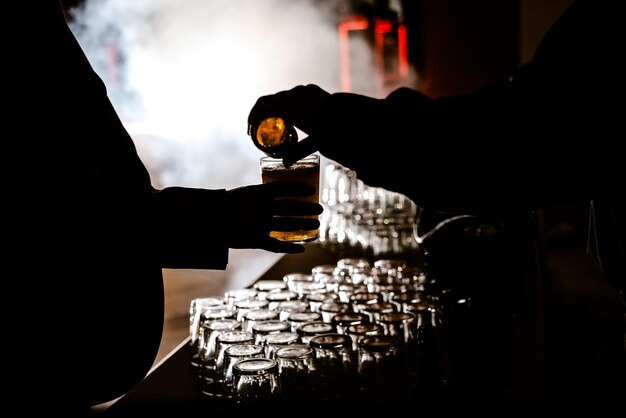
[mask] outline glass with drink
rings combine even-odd
[[[319,197],[320,161],[320,156],[316,154],[312,154],[298,161],[289,167],[285,167],[281,159],[267,156],[261,157],[260,163],[262,182],[267,183],[275,181],[295,181],[309,184],[315,187],[316,193],[309,196],[296,197],[306,202],[319,203]],[[319,235],[319,229],[313,230],[283,231],[271,231],[270,236],[282,241],[297,242],[308,242],[317,239]],[[309,217],[313,218],[317,218],[317,214]]]

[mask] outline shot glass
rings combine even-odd
[[[224,396],[228,397],[232,397],[233,393],[233,367],[240,361],[252,358],[264,358],[264,347],[259,345],[251,344],[240,344],[229,346],[225,351],[225,362],[222,374],[223,374],[221,383],[223,387]]]
[[[354,385],[356,378],[355,353],[352,347],[352,340],[348,335],[335,333],[327,333],[329,334],[316,335],[310,339],[309,344],[314,349],[314,356],[318,370],[321,386],[319,392],[320,396],[326,400],[331,400],[348,399],[355,390]]]
[[[252,333],[254,337],[254,344],[262,344],[267,336],[281,332],[289,332],[291,329],[291,325],[289,322],[281,320],[267,320],[263,321],[256,322],[252,327]]]
[[[408,387],[406,383],[402,357],[402,342],[397,336],[383,335],[365,337],[360,340],[358,346],[358,355],[357,365],[360,396],[364,399],[383,402],[388,402],[402,394],[406,394]]]
[[[208,322],[203,325],[201,337],[203,341],[202,350],[200,354],[200,363],[201,365],[199,374],[202,380],[208,382],[212,382],[215,378],[215,374],[216,358],[217,354],[216,349],[216,342],[217,336],[226,331],[230,331],[239,330],[241,325],[239,322],[234,319],[220,319]]]
[[[232,310],[220,305],[206,308],[200,312],[199,327],[199,331],[193,346],[193,354],[191,360],[191,365],[195,367],[203,367],[204,365],[202,358],[202,353],[205,351],[204,344],[206,340],[203,334],[205,330],[205,325],[213,321],[225,319],[235,319],[236,315],[236,311]]]
[[[307,344],[293,344],[278,349],[275,353],[275,359],[278,363],[281,398],[285,401],[289,402],[306,401],[315,401],[320,384],[318,372],[313,348]]]
[[[276,333],[267,335],[263,341],[263,343],[265,350],[265,358],[276,359],[275,353],[281,348],[296,344],[301,344],[301,340],[299,335],[296,332],[286,331]]]
[[[275,402],[279,399],[280,392],[279,385],[279,375],[277,361],[266,358],[254,358],[238,361],[233,368],[233,395],[235,404],[246,407],[257,405],[262,405]]]
[[[196,367],[200,367],[201,365],[200,354],[203,349],[202,344],[202,336],[200,335],[203,323],[203,313],[211,309],[225,307],[223,299],[215,297],[199,297],[191,300],[189,310],[189,324],[190,344],[192,348],[192,355],[191,364]]]
[[[224,383],[226,362],[226,352],[228,348],[240,345],[253,345],[254,340],[251,333],[239,329],[235,330],[228,330],[220,332],[217,336],[215,342],[215,356],[214,367],[210,369],[206,369],[206,378],[202,380],[202,393],[207,396],[216,399],[224,399],[232,396],[231,389],[226,387]]]

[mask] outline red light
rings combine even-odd
[[[350,16],[338,24],[340,54],[341,76],[341,85],[342,91],[351,92],[350,58],[349,60],[349,32],[357,30],[367,30],[369,25],[367,20],[361,16]]]
[[[393,84],[409,75],[409,67],[407,49],[407,36],[405,24],[399,22],[396,26],[392,21],[384,19],[375,19],[373,28],[374,42],[374,64],[380,79],[385,84]],[[341,72],[341,87],[342,91],[350,92],[352,88],[349,44],[351,31],[360,31],[370,29],[369,22],[365,17],[358,15],[351,15],[346,17],[338,24]],[[385,46],[393,45],[394,49],[385,51]],[[394,38],[386,44],[389,36]]]

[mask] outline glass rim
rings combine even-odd
[[[301,158],[296,162],[304,161],[308,161],[307,162],[315,160],[316,161],[320,161],[321,157],[319,153],[313,153]],[[259,161],[270,161],[274,162],[275,161],[280,162],[284,161],[282,157],[274,157],[266,155],[260,157]]]

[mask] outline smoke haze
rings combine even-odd
[[[298,84],[316,83],[329,91],[338,91],[340,87],[339,51],[334,10],[311,0],[87,0],[82,7],[73,11],[72,28],[93,65],[106,84],[112,101],[136,143],[139,153],[147,166],[157,187],[177,185],[210,188],[230,188],[259,182],[258,159],[261,155],[247,136],[247,114],[259,96],[290,88]],[[363,44],[363,54],[370,54],[367,45]]]

